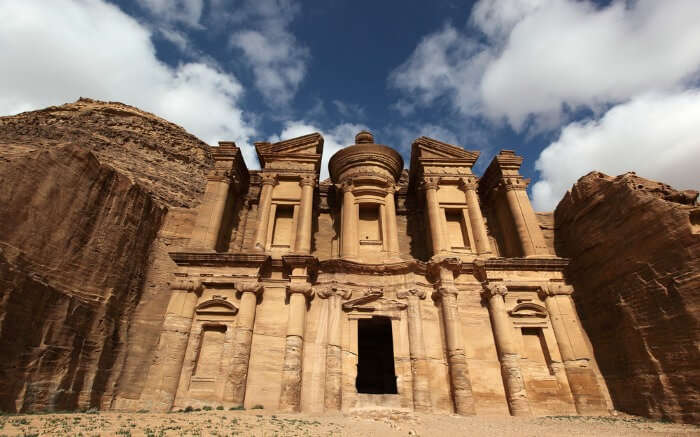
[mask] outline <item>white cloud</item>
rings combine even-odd
[[[340,115],[345,118],[360,120],[364,119],[366,117],[365,110],[361,105],[350,103],[345,103],[337,99],[332,101],[333,104]]]
[[[564,194],[579,177],[595,169],[611,175],[615,175],[634,170],[639,176],[662,181],[680,189],[700,189],[700,174],[698,168],[700,161],[700,91],[696,90],[667,94],[646,94],[611,109],[599,120],[571,123],[563,129],[558,140],[547,147],[541,154],[535,165],[543,177],[533,186],[533,203],[536,210],[552,210]]]
[[[180,125],[210,144],[223,140],[233,140],[244,146],[255,130],[244,118],[238,102],[244,90],[235,77],[202,63],[187,63],[172,69],[157,59],[149,30],[114,6],[101,0],[54,1],[24,0],[20,2],[0,2],[0,37],[2,76],[0,83],[0,114],[11,114],[76,100],[80,96],[124,102],[154,113]]]
[[[694,0],[660,1],[656,0],[616,1],[602,9],[589,2],[568,0],[483,0],[473,8],[470,24],[483,32],[484,40],[476,40],[449,25],[423,39],[408,59],[391,74],[390,84],[404,91],[413,99],[423,104],[430,104],[440,98],[446,99],[465,116],[484,114],[495,120],[504,118],[516,129],[521,129],[531,114],[538,121],[556,125],[566,108],[585,106],[596,109],[607,103],[618,103],[650,90],[668,90],[697,76],[700,60],[700,3]]]
[[[325,131],[317,127],[314,123],[310,123],[305,121],[288,121],[285,127],[279,135],[275,135],[269,138],[269,141],[275,142],[305,135],[315,132],[319,132],[324,138],[324,146],[321,165],[321,180],[329,177],[328,166],[328,162],[331,156],[344,147],[354,144],[354,140],[355,136],[359,131],[368,129],[364,125],[348,123],[340,124],[329,130]]]
[[[293,97],[306,74],[306,65],[310,57],[308,48],[300,44],[289,30],[289,25],[300,9],[296,3],[291,0],[247,0],[241,5],[227,6],[224,0],[217,0],[216,4],[217,10],[223,13],[229,7],[236,9],[227,15],[229,22],[244,28],[233,34],[230,39],[231,46],[241,50],[254,75],[255,85],[269,103],[273,105],[287,105]]]
[[[182,23],[192,27],[199,27],[199,24],[204,4],[203,0],[141,0],[140,4],[150,11],[156,17],[164,21],[174,23]]]

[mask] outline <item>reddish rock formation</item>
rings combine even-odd
[[[122,368],[126,355],[142,356],[141,362],[147,361],[158,335],[168,298],[161,275],[170,275],[172,263],[167,255],[167,244],[178,244],[178,226],[187,224],[188,208],[196,205],[206,182],[204,174],[212,162],[207,145],[173,124],[126,105],[82,99],[75,103],[0,119],[0,312],[0,411],[22,411],[106,407],[120,388],[134,389],[130,383],[138,369]],[[151,286],[157,277],[161,287]]]
[[[619,410],[648,417],[700,423],[700,330],[700,207],[695,204],[698,192],[678,191],[664,184],[644,179],[630,173],[613,178],[596,171],[581,178],[559,204],[555,212],[555,243],[560,256],[572,258],[567,274],[576,291],[574,296],[581,319],[593,345],[598,364],[607,382],[614,405]]]

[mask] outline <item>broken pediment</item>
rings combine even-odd
[[[513,309],[508,312],[512,317],[532,317],[545,318],[547,315],[547,311],[543,306],[529,302],[517,304]]]
[[[382,291],[376,291],[372,290],[364,294],[366,295],[345,302],[342,306],[344,310],[348,311],[371,312],[378,311],[382,312],[397,311],[401,311],[407,309],[407,303],[396,300],[385,298]]]
[[[310,165],[317,173],[320,169],[320,161],[323,150],[324,138],[318,133],[310,134],[274,143],[264,142],[256,142],[255,146],[262,168],[294,168],[292,165],[302,166],[296,168],[303,168]]]

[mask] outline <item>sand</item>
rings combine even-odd
[[[584,417],[566,416],[523,418],[503,417],[472,417],[420,414],[388,410],[355,412],[345,415],[275,414],[262,410],[232,411],[214,410],[161,414],[144,412],[138,413],[121,413],[117,412],[15,415],[0,416],[0,435],[131,436],[382,436],[433,436],[448,437],[460,435],[491,436],[542,436],[546,435],[599,436],[694,435],[700,435],[700,426],[658,422],[633,416],[621,415],[605,417]]]

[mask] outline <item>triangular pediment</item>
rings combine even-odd
[[[451,160],[449,161],[469,162],[473,163],[479,157],[479,152],[466,150],[461,147],[442,142],[428,137],[423,136],[414,141],[412,149],[412,157],[423,160],[426,159]]]
[[[262,167],[267,168],[270,163],[275,161],[306,162],[314,162],[318,168],[323,150],[324,139],[318,132],[306,135],[281,141],[275,143],[263,142],[258,142],[254,144]]]

